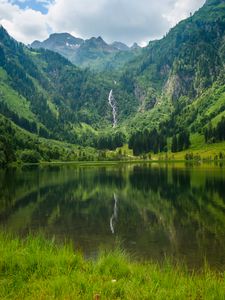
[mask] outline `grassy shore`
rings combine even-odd
[[[179,267],[175,267],[168,263],[161,267],[156,264],[132,262],[122,251],[117,250],[111,253],[103,253],[95,260],[85,260],[80,253],[74,251],[71,246],[58,246],[52,241],[48,241],[41,237],[30,237],[25,240],[13,238],[0,233],[0,299],[99,299],[96,295],[100,295],[100,299],[179,299],[225,299],[225,274],[212,272],[207,267],[200,273],[190,273],[185,268]]]

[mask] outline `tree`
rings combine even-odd
[[[41,158],[39,153],[37,152],[38,151],[32,150],[27,149],[23,151],[20,158],[21,158],[22,162],[27,163],[37,163],[39,162]]]
[[[189,148],[191,144],[190,139],[190,133],[187,131],[185,131],[184,134],[184,149],[188,149]]]
[[[166,150],[167,148],[167,140],[165,135],[162,130],[159,132],[155,129],[154,129],[150,131],[146,129],[143,131],[137,131],[132,134],[129,140],[128,145],[129,143],[129,148],[134,150],[133,151],[134,155],[138,155],[150,152],[151,151],[155,153],[161,152]]]
[[[175,134],[172,138],[172,142],[171,151],[172,152],[174,153],[178,151],[178,144],[177,137]]]

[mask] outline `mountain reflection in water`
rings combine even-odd
[[[49,237],[55,236],[60,243],[71,238],[76,248],[80,249],[88,256],[96,255],[100,247],[111,249],[116,246],[119,239],[121,245],[137,259],[146,260],[161,261],[167,256],[186,262],[192,268],[201,268],[204,264],[205,258],[213,268],[224,268],[225,262],[225,168],[217,166],[195,167],[170,164],[166,165],[150,164],[140,165],[120,164],[115,166],[97,167],[80,167],[71,165],[59,166],[26,168],[22,170],[9,170],[0,172],[0,224],[4,230],[24,236],[31,232],[43,232]]]

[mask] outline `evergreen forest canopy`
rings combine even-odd
[[[109,58],[101,57],[101,68],[93,68],[77,67],[66,58],[55,52],[45,49],[28,47],[14,40],[1,25],[0,29],[0,165],[3,166],[13,161],[36,162],[43,160],[100,160],[106,158],[105,150],[113,151],[127,143],[136,156],[148,153],[171,152],[175,153],[190,148],[193,135],[203,136],[206,144],[224,141],[225,93],[225,3],[221,0],[208,0],[199,11],[170,30],[163,39],[151,42],[144,48],[129,57],[118,50],[116,54],[119,58],[113,58],[114,67],[107,67]],[[117,126],[113,128],[112,107],[109,102],[109,92],[113,91],[114,106]],[[114,159],[124,157],[121,151]],[[87,60],[90,52],[86,49]]]

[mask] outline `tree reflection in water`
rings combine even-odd
[[[210,166],[206,167],[196,166],[186,166],[169,164],[161,165],[154,164],[136,165],[123,164],[118,166],[96,167],[77,167],[72,165],[36,168],[27,168],[23,170],[9,170],[0,172],[0,223],[6,231],[12,231],[23,236],[31,232],[43,232],[50,237],[54,236],[60,241],[71,239],[76,247],[80,248],[88,255],[95,255],[101,245],[110,249],[115,246],[115,240],[119,238],[122,242],[123,247],[134,254],[139,259],[148,259],[160,261],[166,256],[186,261],[190,266],[198,268],[202,266],[206,258],[211,265],[216,267],[225,266],[225,169],[219,166]],[[112,215],[112,193],[114,197],[114,206]],[[118,200],[119,204],[119,219],[118,216]]]

